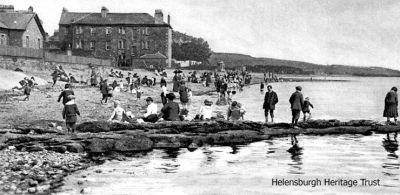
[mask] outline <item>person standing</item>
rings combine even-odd
[[[273,121],[274,123],[274,115],[275,105],[279,102],[277,94],[272,90],[272,86],[268,84],[267,89],[268,90],[265,94],[264,102],[263,107],[265,115],[265,122],[268,122],[268,114],[270,115],[272,123]]]
[[[70,88],[70,84],[66,83],[68,84],[65,84],[65,90],[64,90],[61,92],[57,101],[60,102],[61,98],[64,100],[62,102],[64,106],[67,103],[68,99],[67,97],[70,95],[74,95],[74,91],[71,89]]]
[[[383,116],[387,118],[387,123],[390,123],[390,118],[394,118],[394,122],[397,122],[398,112],[398,100],[397,89],[396,87],[392,87],[390,91],[387,94],[385,98],[385,104]]]
[[[108,86],[107,79],[106,79],[102,82],[101,82],[100,86],[100,90],[102,94],[102,97],[101,104],[103,104],[103,100],[104,102],[104,99],[106,104],[109,96],[108,93]]]
[[[188,90],[189,90],[186,86],[185,82],[183,81],[181,81],[181,84],[179,88],[180,101],[184,109],[187,109],[187,105],[189,101],[189,99]]]
[[[66,121],[66,126],[69,134],[70,130],[73,134],[75,132],[77,119],[77,115],[81,116],[77,106],[74,101],[75,97],[72,95],[68,95],[67,98],[68,100],[65,104],[64,108],[62,112],[63,119],[67,120]]]
[[[161,88],[163,84],[166,88],[167,84],[167,83],[164,77],[165,76],[162,76],[160,82],[160,84]]]
[[[167,93],[168,95],[166,85],[165,83],[162,83],[161,86],[162,91],[161,96],[161,100],[163,105],[165,105],[167,103],[167,99],[166,97]]]
[[[304,103],[303,94],[302,96],[301,90],[302,90],[301,86],[298,86],[294,89],[296,89],[296,92],[293,93],[290,98],[289,101],[291,105],[292,115],[292,125],[295,126],[297,125],[300,115],[300,113],[303,107]]]
[[[164,106],[161,110],[162,116],[165,121],[178,121],[180,120],[180,116],[179,115],[180,111],[179,104],[173,101],[176,97],[175,97],[174,93],[170,93],[166,95],[166,96],[168,100],[168,103],[164,105]]]
[[[176,72],[173,78],[173,92],[178,92],[179,91],[180,83],[179,84],[180,80]]]

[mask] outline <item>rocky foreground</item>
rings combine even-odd
[[[108,158],[118,158],[123,161],[123,155],[156,149],[187,148],[192,151],[203,145],[228,145],[243,144],[272,138],[276,136],[282,136],[302,134],[308,135],[343,134],[357,134],[370,135],[374,133],[388,133],[400,131],[400,126],[394,125],[383,125],[377,122],[366,120],[343,122],[335,120],[318,120],[300,124],[300,128],[293,128],[287,123],[268,124],[259,122],[243,121],[234,122],[222,120],[195,122],[164,122],[152,124],[122,123],[113,123],[102,121],[85,122],[78,125],[76,134],[66,134],[61,127],[62,121],[38,121],[27,124],[15,126],[3,126],[0,130],[0,182],[1,189],[3,194],[28,193],[45,193],[53,192],[62,185],[63,178],[69,173],[86,168],[92,163],[102,161]]]

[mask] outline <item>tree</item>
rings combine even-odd
[[[203,62],[208,60],[208,59],[211,55],[212,52],[207,42],[200,38],[196,39],[194,39],[189,42],[185,42],[181,44],[177,43],[173,43],[172,46],[172,57],[177,60],[183,61],[190,60]]]

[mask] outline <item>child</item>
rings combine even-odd
[[[24,91],[24,95],[26,95],[25,99],[24,97],[24,101],[30,100],[29,99],[29,98],[31,91],[31,86],[30,88],[29,84],[25,84]]]
[[[196,120],[210,120],[212,116],[213,109],[212,108],[212,104],[214,104],[210,101],[206,99],[204,102],[204,105],[200,107],[199,114],[198,113],[195,117]]]
[[[141,94],[142,96],[143,92],[140,88],[140,87],[139,85],[136,91],[137,99],[138,100],[142,99],[141,98]]]
[[[63,118],[64,119],[66,120],[66,126],[69,134],[70,130],[71,132],[75,132],[76,125],[75,127],[75,125],[77,121],[77,115],[81,116],[77,106],[74,101],[75,97],[73,95],[69,95],[67,98],[68,100],[66,103],[62,112]]]
[[[189,104],[191,103],[192,98],[193,94],[191,90],[191,89],[188,88],[188,92]]]
[[[120,101],[116,100],[114,102],[114,109],[112,114],[109,120],[110,121],[117,122],[121,122],[123,121],[123,117],[125,113],[125,111],[120,105]]]
[[[306,97],[304,102],[302,110],[304,118],[303,116],[303,122],[307,121],[306,120],[306,114],[308,113],[309,116],[307,120],[310,120],[311,118],[310,108],[308,107],[314,108],[310,101],[309,102],[309,97]]]

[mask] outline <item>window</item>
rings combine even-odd
[[[141,47],[142,50],[145,49],[145,45],[144,41],[141,41],[141,45],[140,43]]]
[[[132,46],[131,55],[135,57],[137,53],[137,47],[136,46]]]
[[[144,47],[145,49],[149,49],[149,41],[147,40],[143,43],[145,44]]]
[[[7,45],[6,35],[2,34],[1,33],[0,40],[0,45]]]
[[[145,34],[144,32],[145,35],[149,35],[149,28],[147,26],[145,29]]]
[[[121,34],[125,34],[125,28],[123,27],[119,27],[118,31],[120,35]]]
[[[106,35],[110,35],[111,33],[111,29],[112,28],[108,27],[106,29]]]
[[[41,48],[41,39],[39,37],[37,41],[38,41],[38,48]]]
[[[125,47],[125,40],[119,40],[118,43],[118,49],[124,49]]]
[[[90,30],[90,34],[93,35],[95,34],[95,28],[91,27]]]
[[[83,32],[83,30],[81,26],[77,26],[76,29],[76,34],[82,34]]]
[[[84,44],[83,40],[77,40],[76,43],[76,48],[79,49],[83,49],[83,44]]]
[[[106,41],[106,48],[104,49],[109,50],[111,49],[111,41]]]
[[[26,36],[25,41],[25,47],[29,47],[29,36]]]
[[[90,49],[93,50],[95,49],[95,41],[90,41]]]

